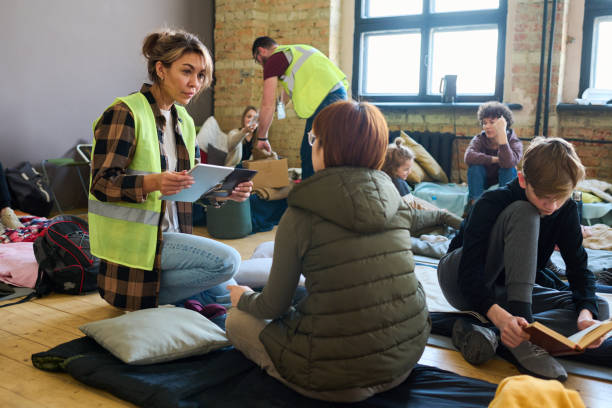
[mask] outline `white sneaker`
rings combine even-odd
[[[6,207],[1,211],[0,216],[0,221],[6,228],[11,229],[17,229],[25,227],[19,220],[12,209],[10,207]]]

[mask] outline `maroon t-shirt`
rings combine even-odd
[[[275,76],[279,77],[284,74],[290,64],[285,55],[284,52],[277,52],[268,58],[264,65],[263,70],[263,79],[265,80],[268,78]]]

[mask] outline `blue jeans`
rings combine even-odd
[[[468,181],[468,200],[474,200],[478,198],[483,194],[484,190],[491,186],[487,182],[487,172],[485,166],[481,165],[473,165],[468,167],[467,175]],[[517,172],[516,168],[501,168],[500,166],[498,173],[498,181],[499,187],[503,187],[515,178],[517,177]]]
[[[163,233],[163,246],[161,256],[161,273],[159,299],[159,304],[174,304],[231,279],[238,270],[241,260],[240,254],[233,248],[219,242],[206,238],[189,234],[177,233]]]
[[[338,101],[347,99],[346,89],[343,86],[338,89],[328,94],[318,107],[313,115],[307,119],[300,150],[300,154],[302,170],[302,179],[306,179],[314,174],[314,171],[312,161],[312,148],[308,142],[308,134],[312,128],[313,123],[316,116],[322,109],[331,104]]]

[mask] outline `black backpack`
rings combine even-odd
[[[76,216],[64,215],[53,218],[42,236],[36,239],[33,246],[36,259],[39,265],[38,276],[35,288],[37,296],[41,296],[52,291],[70,294],[80,294],[97,290],[97,276],[100,260],[90,253],[88,226],[86,221]]]
[[[25,212],[42,217],[46,217],[50,214],[53,204],[51,192],[49,187],[45,182],[43,178],[33,167],[30,162],[23,162],[16,167],[6,169],[6,177],[11,197],[12,206]]]

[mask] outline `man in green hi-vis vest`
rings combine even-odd
[[[294,109],[299,117],[307,120],[301,145],[300,154],[302,169],[302,178],[304,179],[314,174],[311,156],[312,150],[308,140],[308,134],[311,130],[314,119],[323,108],[339,100],[346,100],[348,83],[345,74],[321,52],[312,46],[300,44],[294,45],[278,45],[272,38],[264,36],[256,38],[252,47],[252,54],[255,61],[263,67],[263,94],[259,114],[259,125],[257,146],[262,149],[271,150],[268,140],[268,131],[273,119],[275,108],[275,93],[279,80],[285,91],[279,101],[280,108],[277,113],[281,120],[284,116],[284,104],[288,99],[292,100]]]

